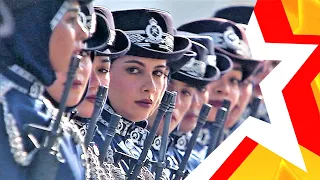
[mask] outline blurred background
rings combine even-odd
[[[143,8],[155,8],[164,10],[169,12],[172,16],[176,27],[193,20],[210,17],[214,14],[216,10],[233,5],[249,5],[254,6],[257,0],[95,0],[94,3],[96,5],[102,5],[109,8],[111,11],[128,9]]]

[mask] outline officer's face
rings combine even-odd
[[[91,117],[93,112],[95,99],[96,99],[96,94],[100,85],[109,87],[110,77],[110,72],[109,74],[110,66],[110,61],[108,61],[108,57],[102,56],[96,56],[93,63],[90,79],[89,85],[89,89],[87,95],[85,99],[77,108],[80,117],[89,118]]]
[[[169,133],[173,131],[181,121],[183,117],[191,105],[192,99],[192,98],[196,93],[196,89],[187,84],[177,80],[171,80],[168,86],[168,90],[171,91],[176,91],[177,93],[175,105],[175,108],[172,114],[172,117],[169,128]],[[149,127],[152,127],[156,116],[158,112],[159,111],[157,111],[152,114],[152,116],[148,119],[149,123],[148,122]],[[158,130],[158,134],[161,135],[163,130],[164,120],[164,118],[160,123]]]
[[[108,96],[111,104],[115,111],[122,116],[127,119],[133,121],[139,121],[147,119],[147,118],[157,105],[161,97],[163,89],[166,85],[167,77],[168,70],[166,64],[166,60],[154,59],[132,56],[123,56],[114,61],[111,67],[110,73],[111,73],[109,94]]]
[[[209,98],[209,94],[208,90],[204,87],[205,88],[197,89],[197,90],[192,99],[192,103],[188,111],[185,115],[180,125],[179,130],[184,132],[188,132],[192,130],[196,127],[197,121],[203,104],[208,103]]]
[[[88,39],[88,31],[80,21],[78,17],[79,11],[71,10],[65,13],[65,14],[56,26],[51,35],[49,43],[49,51],[50,61],[54,71],[59,72],[67,72],[68,68],[72,55],[77,55],[84,46],[83,40]],[[74,1],[72,5],[74,9],[79,8],[79,5]]]
[[[230,101],[230,111],[234,108],[238,101],[240,94],[240,82],[242,78],[242,72],[239,64],[235,63],[234,64],[234,69],[227,73],[222,76],[219,80],[212,82],[208,85],[209,97],[209,102],[212,106],[212,107],[208,116],[208,121],[215,121],[216,112],[222,105],[223,100],[225,99]]]
[[[68,69],[72,55],[77,55],[83,47],[83,43],[82,41],[88,38],[88,32],[78,18],[78,11],[74,11],[79,7],[78,3],[74,0],[70,11],[66,12],[54,29],[50,38],[49,45],[49,50],[50,62],[56,75],[57,79],[51,86],[47,88],[48,93],[58,102],[60,102],[65,83],[67,80],[67,75]],[[72,88],[69,94],[68,99],[66,105],[71,106],[76,105],[80,100],[85,90],[91,71],[92,64],[90,58],[83,58],[80,63],[79,67],[76,73]]]
[[[244,112],[250,100],[253,90],[253,83],[252,85],[253,77],[251,76],[248,78],[240,83],[240,89],[241,95],[240,95],[238,103],[236,105],[228,114],[227,121],[226,119],[225,126],[226,128],[230,128],[239,120],[241,116]]]
[[[80,102],[80,101],[82,97],[85,92],[90,75],[92,66],[91,60],[89,56],[84,56],[86,57],[83,57],[76,72],[73,83],[72,82],[72,87],[70,90],[66,104],[68,106],[73,106]],[[50,95],[58,102],[60,102],[67,78],[67,73],[65,72],[56,72],[56,76],[57,78],[51,86],[47,87],[47,90]]]

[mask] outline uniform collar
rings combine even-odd
[[[6,69],[6,70],[2,72],[2,76],[3,75],[12,82],[13,82],[16,90],[33,98],[37,99],[41,97],[43,93],[45,88],[41,82],[37,80],[37,78],[27,71],[21,67],[15,64]],[[1,91],[5,91],[4,90],[5,87],[1,87]]]
[[[116,134],[117,134],[124,137],[127,136],[137,145],[139,146],[143,146],[149,132],[146,128],[147,126],[147,121],[141,121],[136,123],[128,120],[122,117],[121,117],[116,130]],[[108,126],[108,123],[110,119],[110,115],[116,113],[112,107],[109,101],[107,101],[104,107],[104,111],[103,111],[101,116],[100,116],[98,121],[105,126]]]

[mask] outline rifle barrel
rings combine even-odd
[[[201,129],[205,123],[208,115],[212,106],[208,104],[203,104],[198,119],[196,128],[194,130],[191,138],[182,160],[180,164],[179,163],[179,168],[176,173],[175,180],[179,180],[183,177],[183,173],[187,164],[189,158],[191,154],[193,148],[195,144],[199,133]]]
[[[61,155],[57,150],[53,150],[52,148],[56,142],[57,138],[63,134],[59,131],[62,118],[64,112],[66,107],[66,103],[72,84],[75,74],[80,62],[81,56],[73,56],[69,65],[69,67],[66,85],[65,85],[59,106],[59,111],[51,129],[46,135],[43,142],[48,142],[42,144],[34,158],[31,164],[31,169],[29,176],[30,179],[35,180],[47,179],[48,180],[55,179],[58,169],[60,161],[59,161],[57,156]]]
[[[219,134],[224,127],[224,123],[226,118],[227,110],[225,107],[220,107],[217,112],[215,122],[212,122],[212,127],[210,127],[210,141],[206,156],[207,157],[215,150],[219,143],[219,138],[220,134]]]
[[[173,95],[171,92],[167,91],[166,91],[159,106],[157,115],[156,116],[155,120],[149,135],[148,136],[144,143],[144,147],[134,168],[133,167],[129,168],[128,174],[129,172],[130,174],[127,180],[134,180],[138,175],[146,159],[147,154],[150,148],[155,137],[156,133],[158,129],[159,124],[168,108],[173,97]],[[131,172],[133,169],[133,172]]]
[[[165,115],[165,119],[164,122],[162,135],[161,142],[160,150],[159,155],[159,161],[156,168],[156,173],[155,180],[160,180],[160,179],[162,175],[163,168],[165,167],[165,157],[167,150],[167,144],[169,133],[169,129],[171,121],[173,111],[175,107],[177,92],[171,92],[173,93],[173,97],[170,103],[170,106],[168,110]]]
[[[217,148],[224,139],[224,126],[226,121],[224,121],[224,123],[223,127],[220,131],[218,137],[218,141],[217,139],[218,143],[217,141],[215,148],[214,146],[214,149]],[[228,100],[224,99],[222,107],[225,107],[227,111],[226,115],[225,113],[225,118],[227,118],[227,115],[229,111],[231,102]]]
[[[87,132],[85,138],[85,143],[84,141],[85,147],[88,147],[90,142],[92,141],[94,134],[94,133],[98,119],[101,114],[103,107],[103,106],[105,103],[108,92],[108,87],[103,86],[99,86],[95,101],[94,108],[91,119],[90,120]]]
[[[50,150],[56,141],[57,137],[59,136],[58,131],[62,118],[62,116],[66,108],[66,102],[68,98],[69,93],[72,86],[72,85],[76,71],[79,66],[80,61],[82,57],[78,55],[79,56],[73,56],[69,65],[69,69],[67,79],[67,81],[63,91],[59,106],[59,111],[55,120],[51,131],[47,137],[48,138],[48,142],[47,145],[45,145],[46,148]]]
[[[105,137],[105,141],[103,149],[99,157],[100,162],[103,163],[103,162],[106,157],[108,149],[111,143],[111,141],[114,136],[116,132],[115,131],[121,118],[121,116],[116,114],[111,114],[111,118],[107,128],[107,131]]]

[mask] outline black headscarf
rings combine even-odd
[[[50,22],[58,11],[65,0],[5,0],[6,3],[11,11],[15,22],[14,32],[11,37],[5,38],[0,40],[0,72],[7,67],[13,64],[16,64],[23,68],[32,74],[41,82],[46,86],[50,86],[56,79],[56,77],[49,60],[49,42],[52,31],[50,27]],[[83,1],[85,0],[80,0],[80,3],[85,4],[93,0]]]

